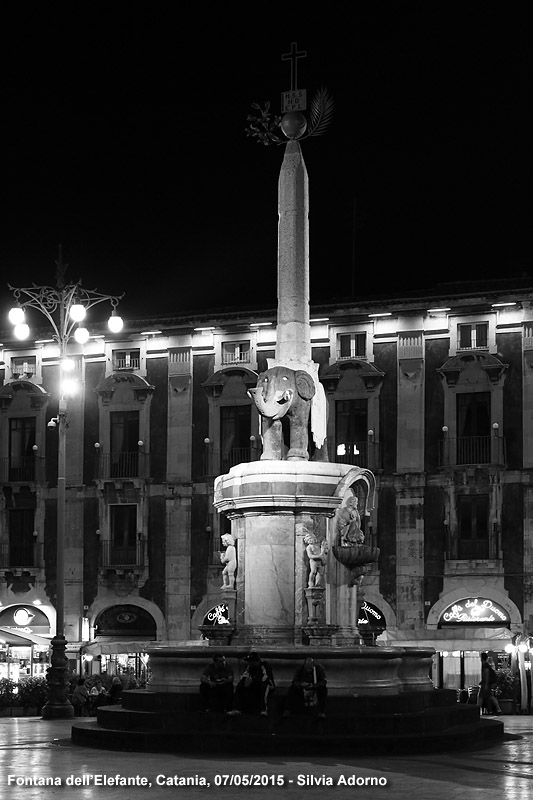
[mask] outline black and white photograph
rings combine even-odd
[[[185,796],[353,797],[359,790],[374,798],[523,798],[531,788],[533,620],[533,331],[531,101],[532,55],[526,8],[472,4],[362,3],[349,7],[186,7],[162,3],[73,3],[22,4],[1,10],[2,223],[0,241],[0,714],[0,792],[14,800],[77,796],[99,800]]]

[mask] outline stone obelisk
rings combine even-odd
[[[287,143],[278,183],[278,270],[277,277],[278,297],[276,363],[302,366],[311,364],[310,314],[309,307],[309,194],[308,177],[300,146],[295,139]]]

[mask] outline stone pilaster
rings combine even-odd
[[[396,564],[397,584],[397,621],[399,629],[418,629],[424,626],[424,595],[423,590],[424,568],[424,517],[423,513],[424,495],[424,475],[410,475],[408,479],[408,484],[398,488],[397,495],[397,560]]]

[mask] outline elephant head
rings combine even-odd
[[[315,393],[315,385],[312,377],[305,370],[293,370],[287,367],[277,366],[268,369],[259,376],[256,388],[249,391],[261,416],[271,420],[279,420],[288,413],[293,413],[296,406],[301,404],[301,400],[309,402]]]

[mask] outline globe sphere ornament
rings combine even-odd
[[[289,139],[298,139],[303,136],[307,128],[307,121],[305,116],[299,111],[286,112],[282,117],[280,125],[281,129],[286,137]]]

